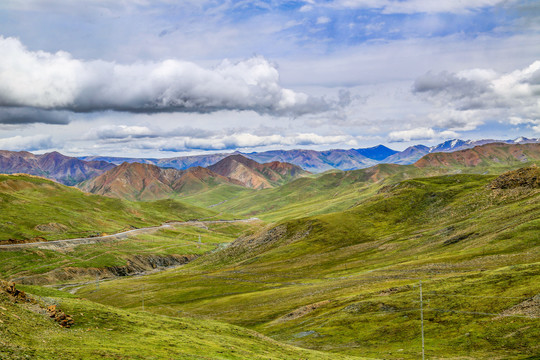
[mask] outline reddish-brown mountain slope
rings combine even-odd
[[[301,168],[295,165],[276,161],[269,163],[261,164],[253,160],[247,158],[241,155],[232,155],[207,168],[223,176],[237,180],[247,187],[259,189],[271,188],[285,183],[295,178],[309,174]]]
[[[432,167],[469,167],[482,166],[505,165],[510,165],[522,162],[523,163],[540,160],[540,143],[520,144],[513,144],[493,143],[485,145],[479,146],[472,149],[463,150],[449,153],[434,153],[426,155],[416,162],[414,165],[419,168]]]
[[[99,175],[110,169],[114,168],[114,165],[103,161],[85,161],[75,158],[63,155],[57,152],[53,152],[40,155],[35,155],[31,153],[23,151],[19,152],[7,151],[0,151],[0,173],[8,174],[19,173],[23,173],[45,177],[62,183],[68,185],[72,185]]]
[[[196,167],[185,170],[165,169],[150,164],[132,163],[124,163],[98,177],[81,184],[80,188],[85,191],[96,194],[133,200],[152,200],[172,197],[181,193],[186,195],[191,194],[220,185],[242,186],[239,182],[222,176],[204,168]]]

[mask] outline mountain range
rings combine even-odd
[[[76,158],[63,155],[57,152],[53,152],[40,155],[35,155],[26,151],[16,152],[0,150],[0,173],[6,174],[23,173],[45,177],[57,181],[66,185],[73,185],[97,176],[115,167],[115,165],[105,161],[99,160],[86,161]]]
[[[382,163],[391,163],[405,165],[412,164],[427,154],[441,152],[450,152],[473,148],[473,147],[490,143],[522,144],[527,143],[539,143],[540,139],[530,139],[521,137],[513,140],[495,140],[491,139],[473,140],[463,140],[457,139],[449,140],[437,145],[429,147],[424,145],[414,145],[402,151],[397,151],[382,145],[368,148],[352,149],[347,150],[337,149],[321,151],[301,149],[291,150],[277,150],[261,152],[242,153],[238,152],[232,153],[222,153],[158,159],[154,158],[134,158],[91,156],[81,157],[80,160],[91,161],[101,160],[118,165],[124,162],[136,162],[147,163],[162,167],[170,167],[181,170],[196,166],[207,167],[231,155],[238,154],[261,163],[267,163],[275,161],[291,163],[313,173],[318,173],[334,169],[345,170],[351,170],[365,168]]]
[[[78,158],[66,156],[56,152],[37,155],[24,151],[19,152],[0,150],[0,174],[24,173],[45,177],[67,185],[74,185],[96,177],[122,163],[141,163],[179,170],[201,167],[205,168],[216,165],[222,160],[233,155],[240,155],[260,163],[266,163],[269,167],[263,175],[266,179],[259,178],[256,167],[250,166],[255,172],[246,177],[240,169],[247,164],[245,160],[238,162],[229,171],[219,170],[217,174],[238,180],[245,186],[255,188],[267,188],[282,184],[302,170],[318,173],[334,169],[345,170],[361,169],[384,163],[405,165],[413,164],[427,154],[453,152],[491,143],[517,144],[540,143],[540,139],[518,138],[514,140],[450,140],[431,147],[420,145],[412,146],[400,152],[381,145],[369,148],[343,150],[339,149],[322,151],[308,150],[282,150],[246,153],[220,153],[159,159],[153,158],[133,158],[90,156]],[[298,167],[284,169],[274,163],[275,170],[270,164],[274,162],[289,163]],[[252,184],[243,180],[242,177],[252,179]],[[213,170],[223,169],[223,164]],[[282,175],[271,174],[271,170]]]
[[[310,174],[297,166],[291,164],[276,162],[261,164],[240,155],[232,155],[221,160],[208,168],[198,166],[183,170],[179,170],[171,168],[161,168],[155,165],[139,163],[130,163],[126,162],[98,176],[79,185],[83,191],[101,195],[123,198],[130,200],[152,200],[173,197],[178,195],[187,196],[218,188],[225,188],[225,191],[234,191],[237,187],[256,189],[263,189],[278,186],[298,177]]]

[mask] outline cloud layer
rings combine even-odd
[[[535,61],[529,67],[502,74],[489,69],[478,69],[466,70],[455,73],[443,72],[437,74],[428,73],[416,80],[413,86],[413,92],[436,105],[439,109],[438,114],[432,114],[431,119],[439,126],[457,130],[468,130],[486,121],[495,119],[500,122],[513,125],[528,124],[540,124],[540,61]]]
[[[215,68],[207,69],[190,62],[175,60],[126,64],[102,61],[84,61],[75,59],[67,52],[48,53],[41,51],[34,52],[26,49],[18,39],[0,37],[0,106],[17,107],[31,107],[39,109],[56,110],[60,109],[78,112],[88,112],[109,110],[133,112],[209,112],[221,110],[253,110],[259,112],[294,116],[328,109],[328,104],[321,99],[314,99],[305,94],[282,88],[279,83],[279,73],[275,66],[262,57],[255,57],[234,63],[226,60]]]

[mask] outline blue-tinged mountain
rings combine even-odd
[[[136,162],[150,164],[165,168],[171,168],[182,170],[197,166],[208,167],[231,155],[241,155],[259,163],[284,162],[296,165],[310,172],[317,173],[335,169],[344,170],[352,170],[366,168],[381,163],[386,163],[406,165],[415,163],[426,154],[442,152],[451,152],[473,148],[477,146],[493,143],[520,144],[540,142],[540,139],[530,139],[522,137],[513,140],[495,140],[491,139],[477,140],[463,140],[457,139],[449,140],[435,146],[415,145],[399,152],[382,145],[368,148],[350,149],[336,149],[321,151],[303,149],[285,150],[275,150],[262,152],[242,153],[238,152],[230,153],[219,153],[158,159],[154,158],[128,158],[91,156],[79,158],[83,160],[97,160],[109,162],[118,165],[124,162],[132,163]]]
[[[399,152],[397,151],[389,148],[383,145],[379,145],[374,147],[369,148],[357,149],[353,151],[355,151],[361,155],[362,155],[370,159],[378,161],[381,161]]]

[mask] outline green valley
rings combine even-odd
[[[162,200],[134,201],[88,194],[36,177],[16,175],[1,176],[3,240],[14,245],[0,249],[0,278],[14,281],[43,305],[58,304],[74,317],[75,325],[68,330],[51,323],[35,305],[13,304],[1,293],[3,313],[0,324],[5,358],[70,358],[121,358],[282,359],[293,358],[318,359],[333,358],[416,359],[422,356],[422,327],[426,358],[469,359],[532,359],[540,354],[540,236],[540,170],[531,150],[525,163],[519,153],[501,162],[499,150],[474,149],[484,160],[476,166],[460,162],[460,154],[448,154],[456,163],[448,164],[440,155],[427,166],[382,164],[366,169],[304,176],[280,186],[258,190],[207,182],[204,189]],[[162,224],[166,225],[120,238],[99,238],[79,243],[49,241],[88,236]],[[28,329],[33,321],[47,340],[41,343]],[[127,348],[119,345],[123,340],[137,344]],[[74,350],[78,341],[85,345],[80,353]],[[488,160],[494,152],[498,161]],[[132,340],[144,336],[144,342]]]

